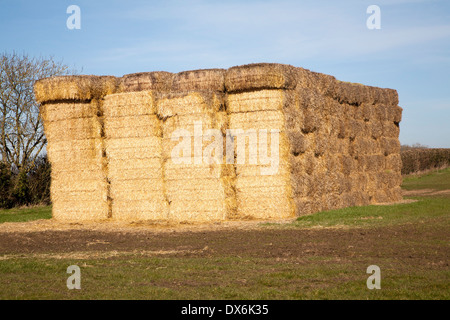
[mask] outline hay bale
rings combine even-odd
[[[233,67],[228,69],[225,76],[225,87],[228,92],[235,92],[266,89],[268,88],[279,89],[293,89],[296,85],[296,70],[293,66],[279,64],[259,63]]]
[[[175,115],[198,114],[209,114],[212,116],[217,112],[222,111],[224,107],[224,98],[223,94],[214,92],[177,92],[175,93],[170,93],[160,94],[157,98],[157,114],[159,118],[164,120]]]
[[[89,101],[95,99],[100,99],[105,95],[117,92],[119,89],[119,80],[112,76],[89,76],[59,76],[42,79],[35,82],[34,86],[34,90],[36,101],[40,103],[45,103],[51,101],[68,100]]]
[[[291,147],[291,153],[297,156],[306,152],[308,149],[310,145],[310,140],[312,139],[308,139],[306,135],[300,131],[292,131],[288,130],[287,133],[288,138],[289,136],[289,143]]]
[[[140,92],[135,92],[110,94],[104,97],[103,110],[103,114],[106,119],[109,120],[109,118],[118,117],[122,117],[142,115],[156,115],[156,105],[154,101],[155,97],[153,91],[142,91]]]
[[[282,90],[260,90],[256,91],[243,92],[240,94],[229,94],[227,97],[227,112],[232,113],[250,112],[263,111],[278,111],[283,109],[283,105],[284,93]]]
[[[45,123],[45,133],[48,140],[55,141],[64,141],[83,140],[96,138],[100,138],[102,128],[99,122],[93,117],[85,118],[72,119],[49,122]]]
[[[151,90],[160,91],[167,91],[171,90],[172,80],[174,75],[170,72],[158,71],[156,72],[145,72],[129,74],[123,76],[120,80],[120,84],[121,92],[135,92]]]
[[[65,120],[85,118],[91,118],[95,116],[96,109],[91,107],[93,106],[89,103],[63,103],[51,102],[47,102],[42,105],[40,110],[40,114],[45,123],[54,122]]]
[[[172,81],[172,85],[171,90],[181,92],[194,91],[222,92],[225,90],[224,84],[224,79],[226,70],[222,69],[203,69],[197,70],[186,71],[175,74]]]
[[[399,136],[400,131],[399,126],[395,123],[391,121],[386,121],[382,122],[382,129],[383,135],[384,137],[393,138],[398,138]]]

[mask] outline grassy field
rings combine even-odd
[[[41,219],[50,219],[52,215],[51,214],[51,206],[34,206],[36,207],[24,208],[0,209],[0,223],[9,222],[20,222],[31,221]]]
[[[385,206],[356,207],[319,213],[299,218],[289,224],[261,224],[257,230],[170,233],[164,234],[146,233],[116,234],[89,232],[37,232],[12,235],[0,234],[0,299],[450,299],[449,239],[450,192],[418,193],[409,197],[417,202]],[[422,176],[405,177],[403,185],[404,190],[419,190],[424,189],[441,191],[450,189],[450,168]],[[50,207],[1,212],[0,221],[22,221],[49,217]],[[66,286],[67,275],[66,270],[69,265],[78,265],[81,269],[81,290],[68,290]],[[374,264],[381,268],[381,290],[370,290],[366,287],[367,267]]]

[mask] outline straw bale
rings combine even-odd
[[[371,132],[371,136],[373,139],[377,139],[381,137],[383,133],[383,131],[382,122],[379,120],[374,120],[369,123],[370,130]]]
[[[387,196],[389,197],[390,201],[397,202],[395,201],[399,201],[403,199],[402,192],[402,190],[400,186],[398,186],[388,190],[389,195],[388,193]]]
[[[70,177],[70,179],[85,179],[86,177],[90,177],[93,179],[101,179],[105,177],[101,167],[94,167],[90,168],[86,166],[86,167],[79,169],[80,168],[68,167],[69,166],[64,167],[61,165],[57,168],[52,168],[52,174],[51,172],[52,177],[56,179],[66,177]]]
[[[105,178],[104,172],[101,170],[89,170],[85,169],[81,170],[72,170],[71,168],[67,168],[63,171],[52,170],[51,176],[53,180],[63,180],[70,184],[75,181],[83,181],[89,179],[96,179],[100,180]]]
[[[197,179],[193,181],[188,179],[184,179],[183,180],[181,176],[180,179],[170,179],[165,181],[165,189],[169,197],[171,194],[175,194],[184,190],[196,190],[199,194],[205,192],[215,192],[215,190],[223,190],[224,186],[222,179],[213,179],[215,178],[207,179]]]
[[[354,197],[352,192],[344,192],[341,196],[344,207],[352,207],[356,205],[356,200]]]
[[[394,123],[395,122],[389,121],[386,121],[382,122],[382,128],[383,136],[385,137],[394,138],[398,138],[400,131],[399,126]]]
[[[356,138],[358,136],[362,136],[364,131],[365,125],[363,121],[361,121],[350,119],[347,124],[348,124],[349,128],[349,138],[352,140]]]
[[[330,75],[323,74],[314,72],[311,72],[312,75],[314,79],[315,80],[313,85],[315,84],[314,88],[316,88],[322,95],[327,97],[331,96],[335,93],[337,84],[336,78]]]
[[[386,156],[390,154],[399,154],[400,152],[400,143],[398,139],[397,138],[393,138],[384,137],[380,138],[380,144],[381,148],[384,153],[385,157]]]
[[[347,155],[343,155],[341,158],[342,164],[342,170],[343,174],[347,176],[351,174],[354,169],[355,169],[354,162],[351,156]]]
[[[308,149],[311,143],[311,138],[300,131],[289,130],[286,132],[289,139],[292,154],[297,155],[297,156],[306,152]]]
[[[145,72],[129,74],[123,76],[120,80],[121,91],[128,92],[135,92],[151,90],[162,91],[169,91],[171,87],[172,83],[173,74],[169,72],[161,71],[154,72]]]
[[[114,148],[108,149],[107,154],[109,159],[119,160],[138,159],[146,159],[153,158],[161,156],[161,144],[150,144],[146,146],[140,146],[120,149],[118,148]]]
[[[375,190],[372,200],[373,203],[384,203],[389,202],[390,199],[388,197],[385,190],[380,189],[376,191]]]
[[[165,180],[176,180],[182,177],[186,180],[195,179],[211,179],[213,178],[218,179],[226,174],[226,164],[218,165],[214,165],[202,163],[203,164],[176,164],[171,161],[167,161],[164,165],[165,175]]]
[[[196,114],[177,115],[167,119],[162,126],[163,130],[163,136],[166,138],[171,138],[176,130],[182,129],[190,133],[188,134],[194,137],[195,133],[195,127],[201,127],[201,134],[206,135],[208,129],[216,129],[220,130],[224,135],[227,127],[227,114],[224,112],[218,112],[213,115],[196,113]]]
[[[239,194],[251,194],[257,191],[254,190],[260,189],[262,193],[263,192],[269,193],[276,189],[282,188],[286,190],[284,193],[287,195],[290,193],[290,186],[289,181],[290,181],[289,177],[283,176],[275,176],[252,176],[240,177],[236,179],[235,184],[236,195]]]
[[[228,69],[225,76],[225,87],[228,92],[234,92],[266,89],[270,88],[277,89],[293,89],[296,85],[296,77],[297,73],[296,68],[288,65],[265,63],[259,63],[233,67]]]
[[[390,170],[392,170],[396,172],[400,172],[402,168],[402,160],[400,154],[392,154],[385,157],[385,169]]]
[[[55,141],[52,140],[48,142],[47,148],[48,152],[61,153],[61,157],[64,154],[70,154],[71,156],[75,156],[81,153],[84,157],[86,153],[87,154],[96,150],[101,150],[102,143],[101,139],[85,139],[81,140],[77,140]]]
[[[238,177],[254,176],[273,175],[280,175],[284,176],[289,175],[290,169],[291,171],[289,162],[285,159],[280,159],[279,166],[271,168],[275,171],[269,170],[272,166],[270,164],[264,165],[259,164],[255,165],[247,164],[241,164],[243,165],[237,164],[235,165],[236,169],[236,173]],[[269,172],[269,174],[265,174],[264,172]]]
[[[215,211],[219,213],[219,212],[223,215],[225,212],[225,208],[223,199],[216,199],[204,200],[196,199],[194,202],[190,199],[179,199],[176,201],[171,201],[170,206],[170,212],[171,218],[175,212],[180,214],[183,213],[189,214],[190,213],[195,213],[206,212],[210,213]],[[223,218],[221,217],[217,217],[218,219]]]
[[[114,117],[105,119],[105,130],[107,138],[125,138],[138,137],[157,136],[161,136],[161,131],[159,121],[156,115],[140,115],[136,116]]]
[[[103,114],[107,120],[114,117],[122,117],[144,115],[149,115],[156,114],[156,106],[154,102],[154,95],[152,91],[143,91],[139,92],[132,92],[111,94],[104,97],[103,108]]]
[[[167,204],[162,203],[156,210],[148,210],[137,208],[122,208],[118,209],[113,207],[114,215],[111,217],[115,220],[120,221],[167,221],[169,209]]]
[[[77,200],[73,201],[58,201],[54,203],[52,207],[54,219],[75,220],[102,220],[108,218],[108,205],[106,201],[93,200],[89,201],[82,201]]]
[[[172,90],[180,92],[189,91],[224,91],[224,78],[226,70],[222,69],[203,69],[199,70],[194,70],[181,72],[174,75],[172,83]]]
[[[296,132],[301,131],[304,121],[304,114],[302,109],[300,109],[298,105],[291,103],[289,104],[285,104],[284,112],[285,122],[285,128],[291,132]]]
[[[344,205],[341,196],[337,194],[331,194],[333,193],[324,195],[323,199],[324,203],[326,206],[327,210],[334,210],[342,208]]]
[[[109,153],[112,151],[119,152],[119,154],[121,150],[132,148],[138,148],[151,147],[156,149],[154,150],[161,150],[162,142],[162,138],[156,136],[152,136],[150,135],[146,137],[135,137],[127,138],[129,137],[121,138],[105,139],[104,142],[105,146]],[[160,152],[154,155],[160,157]]]
[[[73,119],[86,118],[90,118],[96,115],[97,110],[89,103],[76,102],[72,103],[60,103],[50,102],[41,106],[40,111],[41,116],[45,123],[64,120]]]
[[[86,139],[99,138],[101,134],[101,126],[98,121],[94,118],[81,118],[77,119],[72,119],[50,122],[45,123],[45,133],[48,140],[55,141],[78,140]]]
[[[378,120],[382,122],[387,121],[389,117],[388,118],[389,112],[389,108],[387,105],[383,104],[379,104],[375,106],[376,118],[376,120]]]
[[[228,213],[225,205],[223,202],[221,207],[215,206],[211,204],[202,204],[203,211],[193,208],[188,208],[191,210],[186,210],[183,202],[178,203],[180,204],[170,206],[169,219],[174,221],[187,222],[185,221],[192,222],[219,221],[224,219]]]
[[[263,111],[259,112],[235,113],[229,114],[229,129],[254,130],[268,130],[275,129],[280,130],[280,132],[284,131],[285,125],[284,117],[282,111]]]
[[[254,91],[244,92],[236,94],[229,94],[227,97],[227,112],[232,113],[250,112],[261,111],[278,111],[283,109],[283,105],[284,93],[282,90],[260,90],[258,91]]]
[[[206,200],[218,200],[223,201],[227,196],[225,189],[225,185],[223,185],[218,181],[216,188],[209,190],[203,190],[203,192],[199,192],[198,190],[186,189],[174,190],[173,183],[170,191],[166,190],[166,197],[170,202],[185,201],[190,200],[188,201],[194,202]],[[184,183],[188,183],[187,179]],[[178,183],[182,183],[179,180]]]
[[[99,161],[95,161],[91,159],[83,157],[80,157],[81,161],[70,157],[69,156],[67,161],[63,161],[59,159],[52,161],[51,167],[53,172],[77,171],[81,171],[85,170],[90,171],[102,171],[102,165]]]
[[[384,168],[384,156],[379,154],[374,154],[372,155],[368,155],[366,159],[367,166],[367,170],[376,172]]]
[[[295,215],[294,207],[289,199],[281,202],[273,200],[269,197],[259,200],[255,202],[244,201],[240,202],[238,197],[238,208],[237,206],[238,215],[242,217],[251,217],[257,219],[291,218]]]
[[[294,199],[295,205],[295,215],[298,216],[308,215],[314,213],[315,211],[314,201],[309,197],[298,197]]]
[[[397,125],[401,122],[403,109],[401,107],[397,106],[394,106],[389,115],[389,120],[390,120],[397,124]]]
[[[344,103],[352,105],[359,105],[366,100],[368,100],[368,96],[369,92],[366,87],[356,83],[353,83],[336,80],[333,98],[343,104]]]
[[[164,189],[164,184],[162,179],[158,178],[159,179],[139,179],[123,180],[118,183],[111,183],[111,197],[114,199],[118,199],[123,197],[127,197],[131,195],[136,191],[145,191],[158,193],[162,193]]]
[[[374,114],[374,110],[373,105],[367,104],[369,103],[364,103],[362,106],[362,120],[366,121],[370,121],[374,119],[375,115]]]
[[[303,157],[303,165],[306,173],[310,175],[313,174],[317,167],[317,163],[318,161],[317,159],[312,152],[308,153],[305,153]]]
[[[87,179],[81,180],[77,179],[73,179],[72,175],[68,175],[65,180],[61,178],[63,177],[58,177],[61,179],[52,178],[51,187],[52,190],[58,190],[59,192],[82,191],[88,191],[103,190],[107,183],[103,180],[93,179]],[[72,178],[70,182],[69,180]]]
[[[92,76],[60,76],[47,78],[36,81],[34,85],[34,91],[37,102],[41,103],[50,101],[67,100],[74,100],[85,101],[95,99],[99,99],[108,94],[114,93],[119,90],[119,80],[112,76]]]
[[[222,93],[212,92],[176,92],[178,93],[162,94],[157,97],[157,101],[156,105],[158,117],[164,120],[175,115],[192,114],[200,113],[213,114],[224,109],[224,98]]]
[[[154,165],[153,163],[147,167],[142,168],[126,167],[121,164],[109,164],[108,173],[108,177],[111,182],[117,181],[137,179],[157,179],[162,178],[162,165],[158,158],[153,158],[158,160]]]
[[[209,164],[209,162],[213,160],[213,164],[222,163],[226,163],[226,159],[222,159],[224,154],[215,154],[215,150],[211,150],[211,147],[214,147],[214,139],[210,140],[208,139],[204,140],[202,136],[190,136],[185,137],[180,137],[174,140],[167,138],[162,139],[162,153],[165,161],[169,161],[175,164]],[[224,146],[226,139],[222,137],[223,141],[222,148],[222,152],[225,153],[226,147]]]
[[[304,121],[302,127],[302,132],[306,133],[310,133],[315,131],[319,127],[320,119],[320,115],[315,112],[315,110],[309,108],[305,110],[304,111]]]
[[[315,140],[314,153],[316,157],[318,156],[322,156],[329,151],[329,136],[327,135],[318,133],[318,134],[315,135]]]
[[[298,175],[296,176],[292,175],[291,177],[292,195],[296,197],[300,196],[303,197],[307,195],[309,191],[309,183],[310,181],[309,176],[305,175]]]
[[[145,199],[125,199],[117,200],[117,199],[113,201],[113,206],[114,218],[121,219],[121,213],[127,213],[135,211],[140,213],[149,212],[153,214],[157,213],[164,214],[164,208],[167,204],[165,200],[164,196],[161,192],[161,194],[154,194]],[[154,219],[167,218],[162,216],[154,217]]]
[[[58,202],[60,201],[64,202],[65,201],[97,201],[99,200],[106,201],[106,186],[105,188],[94,190],[87,190],[89,191],[81,190],[83,191],[77,190],[71,190],[62,192],[59,190],[52,189],[51,196],[52,201]]]

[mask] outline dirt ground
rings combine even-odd
[[[127,252],[153,256],[167,255],[174,256],[206,257],[223,256],[245,256],[267,258],[295,258],[300,259],[315,256],[327,256],[342,260],[350,260],[360,257],[386,258],[391,257],[417,265],[429,265],[448,267],[449,252],[438,250],[431,250],[427,244],[448,238],[448,230],[445,226],[429,229],[425,226],[409,224],[388,227],[364,229],[355,228],[343,229],[330,228],[312,229],[277,229],[258,226],[254,221],[246,224],[240,223],[234,226],[218,226],[215,231],[204,226],[189,226],[184,229],[131,227],[123,228],[119,231],[93,230],[82,228],[71,230],[49,230],[18,232],[8,232],[0,231],[0,255],[2,260],[22,256],[26,257],[35,256],[54,258],[85,258],[112,257],[121,253]]]

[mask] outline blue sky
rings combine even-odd
[[[203,68],[223,68],[255,62],[273,62],[289,64],[332,75],[341,80],[395,89],[399,92],[400,105],[404,110],[400,138],[402,144],[420,143],[433,147],[450,147],[450,0],[418,0],[282,1],[132,1],[82,1],[72,0],[47,1],[0,0],[0,52],[22,52],[35,56],[49,56],[79,70],[84,74],[111,75],[121,76],[128,73],[163,70],[173,72]],[[74,4],[81,8],[81,30],[70,30],[66,27],[67,7]],[[367,7],[374,4],[381,8],[381,30],[370,30],[366,27]]]

